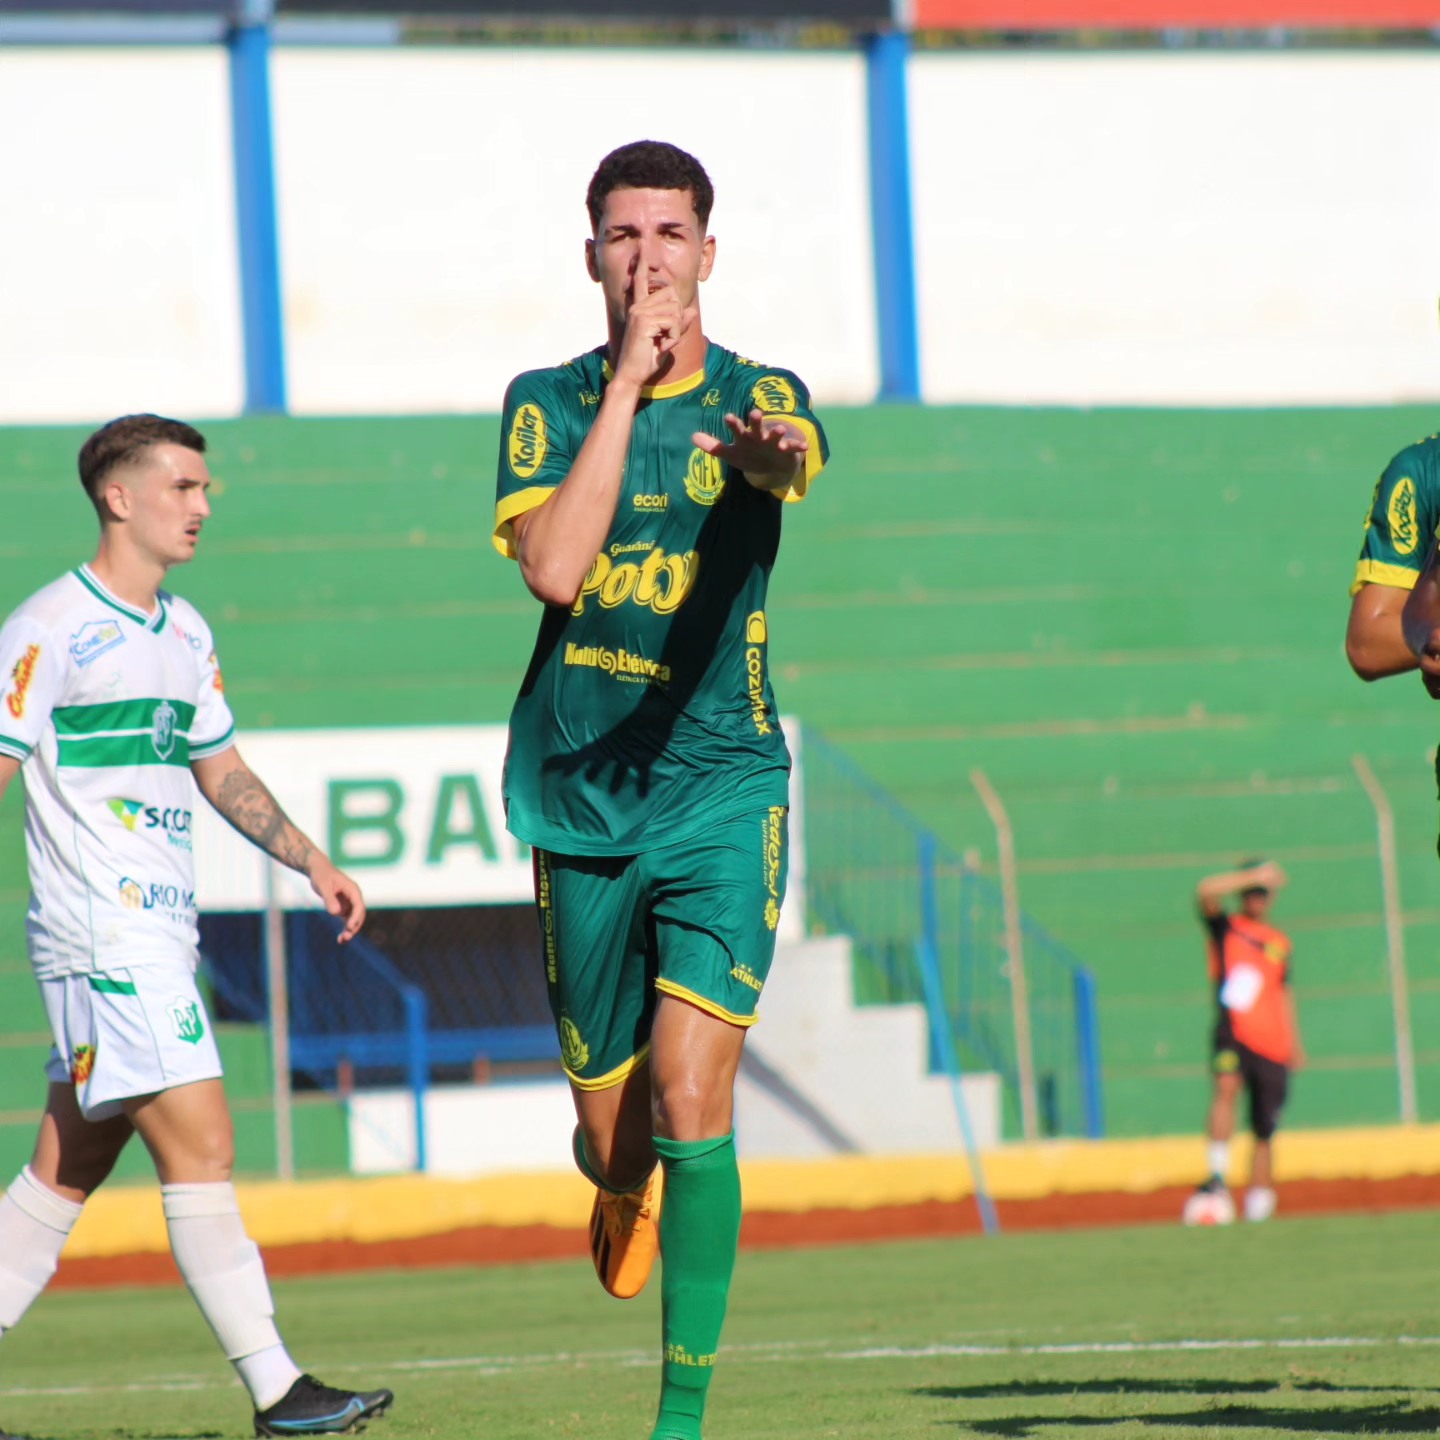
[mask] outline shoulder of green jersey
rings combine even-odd
[[[727,351],[732,367],[729,383],[734,397],[733,406],[741,415],[756,409],[767,415],[782,416],[809,408],[809,390],[795,372],[783,366],[763,364]]]
[[[1389,462],[1376,489],[1373,520],[1383,527],[1375,533],[1386,537],[1393,554],[1374,558],[1399,561],[1420,571],[1431,539],[1440,525],[1440,436],[1434,436],[1401,449]]]
[[[582,396],[594,390],[600,377],[603,358],[599,351],[590,351],[550,367],[542,367],[521,372],[511,380],[506,393],[507,410],[527,401],[560,402],[573,399],[577,405],[584,403]]]

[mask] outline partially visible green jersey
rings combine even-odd
[[[509,829],[532,846],[577,855],[633,854],[691,838],[716,822],[788,803],[789,758],[769,678],[766,589],[780,540],[782,502],[801,499],[829,453],[804,384],[790,371],[759,365],[712,343],[699,374],[641,392],[612,528],[572,608],[546,606],[533,655],[512,714],[504,785]],[[555,368],[528,372],[514,379],[505,397],[493,541],[502,554],[514,557],[513,521],[544,502],[568,473],[591,427],[611,373],[603,347]],[[798,425],[810,441],[801,477],[784,495],[758,491],[740,473],[693,445],[694,431],[731,439],[722,417],[758,409]]]
[[[1352,595],[1368,582],[1412,590],[1423,569],[1430,543],[1440,525],[1440,435],[1433,435],[1401,450],[1389,463],[1377,484],[1367,518],[1361,552],[1351,589]]]

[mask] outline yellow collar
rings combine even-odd
[[[703,368],[684,379],[652,386],[642,386],[640,391],[641,399],[664,399],[687,393],[700,387],[705,382],[706,372]],[[614,373],[612,365],[607,358],[603,363],[603,374],[606,381],[613,379]]]

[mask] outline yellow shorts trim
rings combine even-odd
[[[1420,571],[1418,567],[1414,569],[1399,565],[1379,561],[1362,559],[1357,565],[1355,578],[1350,590],[1352,597],[1365,585],[1372,583],[1412,591],[1419,579]]]
[[[518,557],[513,530],[513,521],[520,516],[538,507],[550,498],[556,486],[532,486],[505,497],[496,504],[495,520],[492,542],[499,553],[507,558],[514,559]]]
[[[739,1028],[748,1028],[758,1022],[758,1015],[740,1015],[730,1011],[692,990],[658,977],[654,984],[657,991],[682,1000],[723,1021]]]
[[[638,1053],[619,1066],[602,1076],[590,1078],[581,1077],[562,1065],[566,1075],[572,1085],[579,1090],[590,1092],[612,1088],[622,1083],[632,1074],[648,1061],[651,1043],[647,1042]]]

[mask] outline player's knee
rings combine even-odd
[[[183,1143],[167,1143],[160,1147],[152,1146],[152,1154],[162,1183],[191,1184],[213,1184],[230,1182],[234,1167],[234,1148],[233,1135],[227,1133],[187,1136]]]
[[[1260,1110],[1252,1117],[1251,1128],[1254,1138],[1260,1142],[1269,1142],[1273,1137],[1276,1131],[1278,1122],[1278,1114],[1272,1111]]]
[[[205,1172],[204,1183],[226,1183],[232,1179],[235,1157],[233,1134],[226,1134],[209,1137],[194,1158],[195,1167]]]
[[[729,1088],[690,1076],[680,1083],[657,1086],[653,1098],[653,1121],[655,1134],[668,1139],[685,1142],[712,1138],[727,1133],[732,1125],[733,1100]]]

